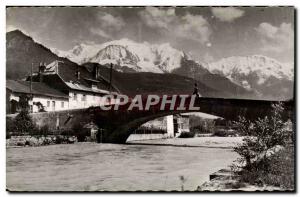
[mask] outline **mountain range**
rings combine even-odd
[[[212,73],[219,74],[228,78],[233,82],[238,84],[249,90],[255,90],[259,97],[263,97],[266,99],[270,99],[275,98],[280,99],[293,98],[294,74],[294,64],[285,64],[281,63],[274,59],[265,56],[259,55],[253,55],[251,56],[236,56],[222,59],[216,62],[203,65]]]
[[[7,56],[6,67],[6,78],[17,80],[23,79],[30,75],[31,71],[31,67],[33,67],[33,72],[38,72],[39,62],[44,62],[48,64],[56,60],[64,62],[58,67],[69,75],[75,75],[78,66],[92,73],[92,69],[89,67],[96,65],[99,67],[99,76],[109,79],[110,70],[105,66],[95,63],[86,63],[83,65],[79,65],[76,63],[69,60],[68,58],[60,57],[43,45],[36,42],[30,37],[18,30],[17,30],[6,33],[6,47],[7,51],[6,58]],[[196,82],[203,96],[214,97],[233,97],[231,93],[223,91],[217,91],[198,81],[196,81],[188,77],[180,76],[173,74],[152,73],[150,72],[128,73],[120,72],[114,69],[112,83],[119,89],[121,93],[131,96],[138,94],[182,94],[191,94],[193,91],[195,81]]]
[[[179,88],[176,90],[182,91],[184,86],[178,84],[188,82],[190,86],[188,89],[192,91],[193,82],[197,82],[202,87],[198,90],[205,93],[207,90],[210,95],[217,97],[249,98],[279,100],[285,99],[289,99],[293,97],[293,67],[264,56],[258,55],[243,57],[231,57],[222,59],[216,62],[208,63],[196,61],[183,51],[173,48],[169,43],[160,44],[140,43],[127,39],[116,40],[100,44],[80,44],[68,51],[62,51],[55,49],[49,49],[37,43],[30,37],[17,30],[12,32],[7,33],[7,78],[16,75],[12,78],[23,76],[28,70],[24,73],[21,68],[25,63],[29,64],[37,58],[42,61],[57,59],[63,59],[82,66],[88,66],[92,64],[96,64],[104,70],[112,63],[117,75],[138,78],[145,76],[159,79],[157,82],[161,83],[160,91],[164,89],[171,84]],[[146,80],[137,80],[137,85],[145,86]],[[179,80],[174,84],[166,82],[167,78],[172,81]],[[126,80],[120,86],[126,86]],[[133,83],[129,86],[133,87]],[[136,89],[144,89],[140,88],[136,87]]]

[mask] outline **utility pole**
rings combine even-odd
[[[113,75],[112,71],[113,72],[112,68],[113,70],[113,65],[111,62],[110,67],[110,76],[109,89],[110,94],[111,94],[112,82],[112,73]]]
[[[32,88],[32,84],[33,70],[33,64],[32,62],[31,67],[30,82],[30,94],[29,101],[31,101],[32,105],[31,106],[29,102],[29,107],[30,112],[33,112],[33,99]]]
[[[33,63],[31,64],[31,68],[30,81],[30,94],[32,94],[32,82],[33,68]]]

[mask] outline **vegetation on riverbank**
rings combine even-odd
[[[234,125],[240,133],[243,137],[244,135],[243,142],[234,147],[234,151],[239,154],[239,158],[225,174],[222,172],[216,172],[212,179],[197,188],[198,191],[208,190],[211,191],[228,191],[232,190],[253,191],[280,191],[294,191],[295,181],[295,165],[294,145],[295,141],[292,122],[289,120],[285,122],[282,117],[285,112],[282,103],[272,104],[272,115],[263,118],[259,118],[255,121],[250,121],[241,116],[239,119]]]
[[[255,163],[251,168],[244,168],[238,173],[240,178],[239,179],[240,182],[245,182],[250,184],[259,186],[268,185],[279,187],[282,189],[293,190],[295,182],[294,177],[294,152],[293,147],[288,147],[281,150],[267,159],[267,161],[263,161]]]
[[[260,118],[253,122],[249,121],[242,117],[235,123],[240,132],[247,136],[243,139],[243,143],[235,147],[234,151],[238,153],[240,157],[237,161],[240,165],[234,165],[233,168],[239,178],[239,182],[245,182],[251,184],[260,186],[265,185],[269,185],[288,190],[294,190],[294,136],[291,121],[285,122],[283,121],[282,116],[284,109],[281,103],[272,104],[272,114],[270,117]]]

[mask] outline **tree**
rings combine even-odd
[[[29,134],[30,133],[34,133],[36,130],[37,129],[29,114],[29,106],[28,102],[30,99],[30,97],[26,95],[22,95],[20,96],[20,100],[19,102],[21,110],[18,115],[17,115],[13,121],[14,124],[12,130],[19,135]]]
[[[36,128],[34,123],[29,115],[28,111],[23,109],[15,118],[14,121],[14,128],[15,132],[22,135],[27,134],[34,132]]]
[[[234,148],[234,151],[238,153],[241,157],[238,161],[245,164],[245,168],[249,169],[253,166],[253,161],[262,160],[267,160],[267,152],[273,148],[278,145],[285,146],[287,143],[291,133],[285,128],[285,124],[282,119],[282,114],[284,111],[283,104],[279,102],[280,103],[272,104],[272,111],[270,117],[258,118],[256,121],[252,122],[248,120],[244,117],[239,117],[238,121],[234,123],[240,132],[245,136],[242,144]]]
[[[21,109],[22,112],[22,110],[25,111],[29,111],[30,106],[29,105],[28,103],[30,99],[30,96],[24,94],[20,96],[19,99],[19,105]]]

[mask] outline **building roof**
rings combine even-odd
[[[68,87],[72,89],[83,91],[98,93],[103,94],[109,94],[111,93],[109,91],[101,89],[96,89],[90,88],[81,84],[69,82],[65,82]],[[117,93],[113,92],[110,94],[113,94],[113,95]]]
[[[44,83],[38,82],[32,82],[32,90],[30,93],[30,81],[23,81],[7,80],[6,83],[6,88],[14,92],[21,93],[39,95],[50,97],[69,98],[69,96],[55,89],[50,87]]]
[[[86,67],[82,66],[80,66],[68,60],[64,61],[55,61],[51,63],[46,66],[46,70],[50,70],[51,71],[44,73],[49,76],[47,77],[51,76],[58,75],[61,80],[66,84],[68,88],[77,90],[82,91],[86,91],[94,93],[103,94],[109,94],[110,93],[109,88],[109,82],[107,82],[107,80],[101,78],[97,79],[94,79],[92,72],[89,71]],[[112,84],[112,90],[111,94],[115,95],[119,93],[119,89],[118,91]],[[79,80],[76,75],[76,71],[80,71],[80,75]],[[91,83],[92,83],[98,88],[93,88],[91,87]],[[58,66],[57,70],[52,68],[55,67]],[[27,80],[29,79],[28,77]]]
[[[182,113],[179,115],[186,116],[195,116],[205,119],[224,119],[221,117],[213,115],[200,112],[189,112],[187,113]]]
[[[88,69],[83,66],[78,66],[77,64],[66,61],[67,62],[61,62],[59,63],[58,72],[59,76],[63,79],[63,81],[67,83],[68,82],[76,83],[80,84],[81,87],[85,86],[88,90],[85,91],[87,91],[96,92],[94,93],[99,93],[100,92],[96,89],[101,90],[108,91],[109,94],[109,84],[105,81],[103,80],[96,82],[97,89],[88,88],[90,87],[89,81],[91,81],[86,79],[91,79],[93,78],[93,74],[92,73],[88,71]],[[76,74],[76,70],[80,72],[80,77],[78,80]],[[77,88],[73,86],[69,87],[73,89],[82,90],[81,88]]]

